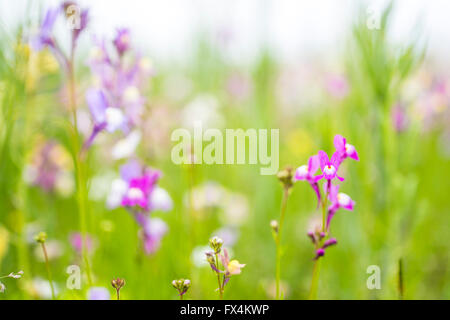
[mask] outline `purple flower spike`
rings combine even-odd
[[[146,254],[151,254],[157,251],[161,244],[161,240],[168,230],[167,224],[162,220],[158,218],[147,218],[146,224],[143,229],[143,244],[144,250]]]
[[[150,200],[149,202],[149,197],[153,190],[160,176],[160,172],[155,170],[147,170],[143,176],[132,178],[129,182],[128,189],[121,202],[122,206],[129,207],[133,207],[137,206],[145,210],[149,210]]]
[[[353,159],[357,161],[359,161],[359,157],[354,146],[346,142],[346,138],[340,135],[336,135],[334,138],[334,145],[336,149],[336,153],[337,151],[341,156],[341,161],[347,158],[348,157]]]
[[[337,175],[337,172],[339,168],[340,164],[340,160],[341,156],[339,152],[335,152],[332,156],[331,161],[325,151],[319,150],[318,154],[320,161],[320,166],[323,173],[323,178],[324,178],[330,181],[335,178],[339,179],[340,181],[344,181],[344,178],[341,177]]]

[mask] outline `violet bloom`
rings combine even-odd
[[[96,89],[89,89],[86,93],[86,98],[88,106],[93,118],[94,122],[94,126],[91,134],[87,141],[85,142],[84,149],[88,148],[92,145],[93,141],[98,134],[103,130],[107,130],[109,132],[113,132],[119,129],[125,130],[126,126],[126,119],[122,111],[118,108],[110,107],[106,96],[102,90]]]
[[[318,181],[323,178],[323,175],[319,175],[315,176],[314,175],[320,166],[320,160],[318,154],[310,157],[308,161],[308,165],[303,165],[298,168],[295,173],[295,180],[304,180],[310,183],[311,186],[316,193],[319,202],[320,204],[321,196],[320,191],[318,185]]]
[[[341,177],[337,175],[337,172],[339,168],[341,161],[341,156],[339,152],[335,152],[330,159],[329,159],[328,155],[323,151],[321,149],[318,153],[318,155],[320,162],[320,166],[323,173],[323,178],[327,180],[329,180],[328,181],[330,185],[331,180],[335,178],[339,179],[340,181],[344,181],[344,178]]]
[[[39,51],[48,46],[54,47],[55,45],[52,33],[55,22],[58,16],[61,11],[61,7],[57,6],[59,7],[50,8],[47,10],[43,21],[37,33],[30,40],[31,45],[34,50]]]
[[[143,247],[146,254],[151,254],[156,252],[159,248],[161,244],[161,240],[163,236],[167,233],[168,227],[166,223],[162,219],[156,218],[150,218],[146,217],[142,231],[143,239]]]
[[[129,29],[125,28],[121,28],[117,30],[117,33],[115,39],[114,38],[113,43],[119,55],[123,55],[125,51],[127,51],[130,47],[131,38]]]
[[[334,145],[336,149],[336,150],[341,156],[341,161],[342,161],[348,157],[353,159],[357,161],[359,161],[359,159],[358,155],[354,146],[346,142],[346,138],[340,135],[336,135],[334,138]]]
[[[407,115],[403,107],[399,104],[392,109],[391,114],[391,118],[393,123],[394,129],[395,127],[396,132],[402,132],[406,130],[408,126],[409,123]]]
[[[111,297],[110,296],[109,290],[103,287],[92,287],[88,290],[87,294],[88,300],[110,300]]]
[[[335,214],[338,209],[345,209],[351,211],[353,210],[355,203],[347,194],[343,193],[339,193],[339,186],[337,185],[333,185],[330,187],[329,194],[329,198],[331,202],[331,204],[328,209],[328,213],[326,227],[328,230],[331,220]]]

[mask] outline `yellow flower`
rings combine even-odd
[[[240,264],[238,260],[232,260],[228,263],[227,270],[230,275],[237,275],[241,273],[241,268],[245,267],[245,264]]]

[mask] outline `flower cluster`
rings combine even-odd
[[[209,240],[209,244],[212,251],[208,251],[205,253],[207,262],[210,264],[212,270],[217,274],[219,286],[218,290],[222,299],[225,286],[228,282],[231,276],[240,274],[243,267],[245,267],[245,264],[240,264],[238,260],[230,260],[228,252],[225,248],[222,249],[223,244],[223,240],[218,237],[214,237]],[[219,260],[222,266],[220,268]],[[221,253],[223,250],[223,254]]]
[[[165,211],[170,211],[173,206],[172,200],[166,190],[158,186],[157,183],[161,175],[159,171],[152,169],[143,167],[137,160],[131,160],[120,168],[121,178],[113,181],[111,191],[106,202],[110,209],[120,206],[125,207],[134,217],[141,228],[140,235],[143,241],[143,246],[145,253],[150,254],[158,250],[162,238],[168,230],[166,223],[162,219],[156,218],[149,218],[148,213],[156,210]]]
[[[95,138],[101,131],[105,130],[109,132],[120,130],[126,134],[130,132],[131,128],[138,124],[143,113],[145,100],[141,92],[143,86],[147,81],[152,72],[152,66],[150,60],[144,58],[137,54],[132,50],[130,33],[129,29],[118,29],[115,37],[111,44],[114,50],[108,50],[108,46],[104,39],[95,39],[95,43],[90,55],[88,63],[94,79],[94,84],[86,93],[86,99],[93,121],[93,126],[92,133],[86,141],[84,147],[85,149],[91,146]]]
[[[178,280],[173,280],[172,283],[173,287],[178,291],[180,298],[181,300],[183,296],[186,292],[187,292],[191,285],[191,281],[188,279],[180,279]]]
[[[321,225],[308,232],[308,235],[311,239],[315,247],[316,252],[315,259],[322,257],[325,253],[325,249],[337,243],[337,239],[329,237],[330,223],[336,212],[340,209],[344,209],[352,211],[355,203],[347,194],[339,192],[339,185],[331,183],[336,179],[341,182],[345,179],[337,174],[340,166],[345,159],[350,158],[358,161],[359,157],[354,146],[348,143],[344,137],[337,134],[334,138],[334,147],[336,149],[330,159],[325,151],[319,151],[317,155],[310,157],[307,165],[303,165],[296,169],[295,180],[301,180],[306,181],[310,184],[316,195],[318,200],[318,206],[322,206],[323,212],[323,217]],[[318,184],[319,180],[325,180],[324,187],[324,195],[323,197]],[[322,174],[316,175],[316,172],[320,167]]]
[[[65,1],[60,5],[53,7],[47,9],[43,21],[35,32],[30,36],[30,45],[34,50],[39,51],[45,48],[49,48],[62,67],[68,71],[71,67],[70,57],[64,54],[54,36],[53,31],[56,22],[59,16],[63,16],[65,18],[68,25],[75,18],[79,23],[73,26],[70,26],[71,31],[71,53],[75,50],[76,45],[80,35],[87,27],[89,19],[89,11],[86,9],[80,9],[76,3],[72,1]],[[76,18],[72,15],[79,14]]]

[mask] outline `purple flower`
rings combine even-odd
[[[166,234],[168,230],[168,226],[162,219],[156,218],[150,218],[146,217],[143,227],[143,247],[146,254],[151,254],[155,252],[159,249],[161,242],[162,237]]]
[[[331,202],[331,204],[328,209],[328,213],[326,226],[327,230],[331,221],[337,210],[342,208],[351,211],[353,210],[355,203],[347,194],[343,193],[339,193],[339,186],[337,185],[332,185],[330,188],[329,194],[329,198]]]
[[[120,56],[126,51],[130,48],[130,44],[131,40],[130,33],[129,29],[125,28],[121,28],[117,30],[117,33],[115,39],[114,38],[113,43],[117,51]]]
[[[406,113],[403,107],[399,104],[393,108],[391,113],[391,117],[393,124],[394,127],[397,132],[402,132],[406,130],[409,124],[408,118]]]
[[[359,159],[358,155],[354,146],[346,142],[346,138],[340,135],[336,135],[334,138],[334,145],[336,149],[336,153],[337,151],[341,156],[341,160],[339,161],[342,161],[348,157],[349,157],[357,161],[359,161]]]
[[[50,8],[47,10],[43,21],[37,33],[31,39],[30,44],[34,50],[39,51],[48,46],[53,46],[55,45],[52,33],[53,28],[56,20],[58,16],[61,11],[61,7],[57,6],[59,7]]]
[[[103,287],[91,287],[88,291],[87,296],[89,301],[90,300],[110,300],[110,295],[109,290]]]
[[[86,93],[86,98],[88,106],[94,121],[94,126],[92,132],[90,136],[85,143],[84,148],[85,149],[89,148],[92,144],[94,139],[102,130],[106,130],[109,132],[113,132],[119,129],[125,130],[127,121],[122,111],[118,108],[110,107],[107,99],[103,91],[98,89],[89,89]]]
[[[320,160],[318,155],[314,155],[309,158],[308,165],[303,165],[298,168],[295,173],[295,180],[304,180],[310,183],[311,186],[316,193],[319,203],[321,199],[320,191],[317,182],[324,177],[321,175],[313,176],[320,167]]]
[[[325,151],[319,150],[318,155],[320,162],[320,166],[323,173],[323,178],[324,178],[330,181],[335,178],[337,178],[341,181],[345,181],[343,180],[345,179],[337,175],[337,172],[339,168],[340,164],[340,160],[341,156],[339,152],[335,152],[332,156],[331,161]]]

